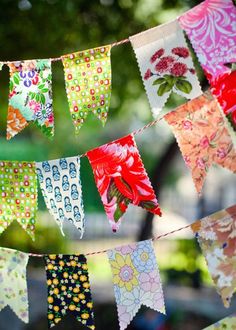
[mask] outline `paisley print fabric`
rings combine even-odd
[[[66,220],[72,223],[80,230],[82,239],[84,228],[84,213],[82,195],[82,188],[80,180],[80,161],[79,157],[71,157],[67,158],[64,158],[36,163],[38,177],[47,208],[57,222],[61,229],[62,233],[63,222]]]

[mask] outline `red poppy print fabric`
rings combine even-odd
[[[206,93],[201,96],[179,107],[175,110],[165,115],[165,119],[171,127],[176,138],[186,164],[191,170],[194,183],[199,194],[200,193],[206,176],[210,166],[214,163],[218,164],[236,173],[236,149],[228,129],[228,124],[223,115],[216,99],[209,93]]]
[[[155,194],[148,177],[139,154],[133,135],[129,135],[120,139],[87,152],[87,156],[92,167],[95,179],[107,216],[114,232],[118,229],[122,216],[130,203],[141,207],[154,214],[161,215],[161,212]]]

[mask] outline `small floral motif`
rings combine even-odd
[[[154,251],[152,241],[148,240],[149,241],[144,241],[117,248],[108,251],[108,256],[113,276],[114,290],[117,306],[120,326],[121,330],[124,330],[131,321],[142,305],[152,308],[165,314],[165,310],[161,283]]]
[[[206,330],[235,330],[236,328],[236,313],[233,314],[221,320],[210,326],[206,328],[203,329]]]
[[[0,312],[5,306],[9,305],[15,313],[23,322],[28,323],[29,316],[28,313],[28,295],[26,277],[26,268],[28,261],[28,254],[18,251],[5,248],[0,248],[0,290],[1,294],[0,303]]]
[[[93,310],[93,304],[90,289],[87,261],[84,255],[49,255],[44,257],[47,276],[48,294],[48,323],[50,328],[54,326],[60,322],[63,316],[69,311],[75,316],[77,320],[91,329],[95,329]]]

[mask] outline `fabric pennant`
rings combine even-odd
[[[10,69],[10,81],[9,102],[7,122],[7,139],[11,139],[13,137],[26,127],[30,122],[34,122],[48,137],[52,137],[54,134],[54,118],[52,106],[52,86],[51,61],[47,59],[43,60],[37,60],[13,62],[9,63],[8,65]]]
[[[110,103],[111,91],[111,68],[110,55],[111,45],[101,47],[82,51],[64,56],[62,60],[64,67],[66,88],[70,111],[76,132],[78,133],[89,113],[92,112],[105,125],[107,118]]]
[[[82,239],[84,231],[84,214],[82,194],[82,188],[80,180],[80,157],[70,157],[68,158],[64,158],[36,163],[38,177],[45,202],[48,209],[51,214],[55,219],[60,227],[63,235],[63,231],[62,229],[64,221],[68,221],[74,224],[80,231]]]
[[[182,30],[177,20],[171,22],[148,30],[130,37],[130,40],[134,49],[147,95],[151,106],[154,117],[157,117],[171,93],[173,92],[182,96],[188,99],[193,99],[201,94],[201,88],[195,71],[190,53]]]
[[[206,328],[203,329],[206,330],[235,330],[236,328],[236,313],[233,314],[225,318],[210,326]]]
[[[161,215],[161,213],[155,194],[144,167],[136,144],[133,135],[130,135],[117,140],[99,147],[86,153],[92,167],[95,179],[107,216],[114,232],[118,229],[122,216],[130,203],[141,207],[154,214]]]
[[[160,276],[152,241],[148,240],[119,247],[108,251],[108,256],[112,272],[115,296],[117,307],[120,329],[124,330],[130,323],[142,305],[144,305],[165,314],[165,308]]]
[[[34,241],[34,236],[36,219],[37,203],[37,177],[35,164],[34,162],[14,161],[0,161],[0,235],[15,219]]]
[[[191,227],[197,238],[204,256],[205,256],[209,271],[218,292],[221,297],[225,307],[229,307],[230,305],[231,299],[235,291],[236,285],[236,209],[236,205],[215,213],[202,219],[202,220],[195,222]]]
[[[95,329],[94,322],[93,304],[91,295],[88,270],[87,261],[84,255],[49,255],[44,257],[46,270],[48,290],[48,323],[50,328],[59,323],[63,317],[69,312],[75,316],[77,320],[91,329]]]
[[[179,107],[175,110],[165,115],[165,119],[171,127],[176,138],[186,164],[191,170],[194,183],[198,193],[200,193],[208,170],[213,163],[220,165],[235,173],[236,171],[236,149],[228,130],[227,123],[215,98],[209,93],[204,93],[203,95]]]
[[[207,0],[193,8],[179,17],[179,22],[181,26],[186,32],[191,42],[201,64],[210,81],[211,81],[220,76],[231,71],[231,69],[225,64],[236,62],[236,23],[235,25],[236,9],[232,0]]]
[[[6,248],[0,247],[0,290],[1,294],[0,299],[0,311],[8,305],[14,312],[23,322],[28,323],[29,319],[28,304],[28,296],[26,276],[26,269],[28,262],[28,254],[18,251]]]

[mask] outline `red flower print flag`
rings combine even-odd
[[[157,117],[171,93],[173,92],[182,96],[188,99],[193,99],[201,94],[201,89],[195,71],[190,53],[182,30],[176,19],[175,21],[150,29],[146,31],[130,37],[131,42],[135,52],[143,81],[152,110],[154,117]]]
[[[120,139],[104,145],[103,145],[86,153],[92,167],[96,183],[107,215],[114,232],[118,229],[122,216],[130,203],[141,207],[157,215],[161,215],[161,213],[155,194],[141,160],[133,135],[129,135]]]
[[[199,194],[200,193],[208,170],[213,163],[218,164],[226,168],[235,173],[236,171],[236,149],[228,129],[228,124],[223,115],[216,99],[209,93],[205,93],[199,97],[179,107],[165,116],[165,119],[172,129],[175,135],[186,164],[191,170],[194,183]]]
[[[64,56],[62,60],[63,61],[65,76],[66,90],[72,119],[77,133],[82,126],[88,115],[92,113],[105,124],[107,117],[110,103],[111,89],[111,72],[110,53],[111,45],[101,47],[82,51]]]

